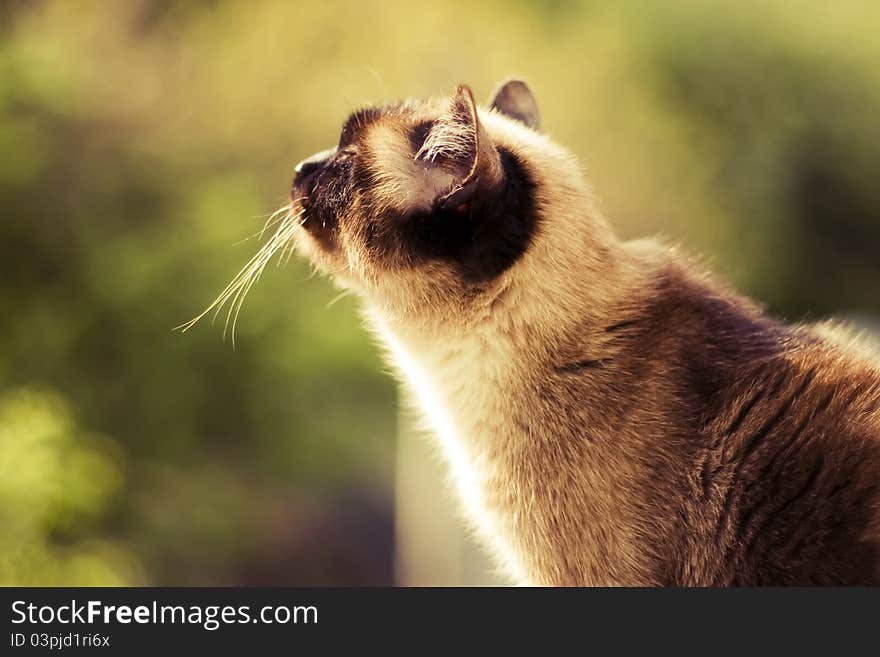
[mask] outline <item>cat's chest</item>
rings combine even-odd
[[[411,357],[417,371],[411,372],[408,378],[423,379],[432,397],[420,400],[423,406],[436,406],[454,430],[454,439],[460,442],[462,448],[469,450],[471,459],[478,460],[486,449],[515,439],[521,425],[518,421],[519,410],[517,400],[520,396],[521,377],[517,375],[517,356],[510,346],[476,334],[452,341],[412,346]]]
[[[514,348],[508,344],[477,333],[457,336],[452,339],[416,337],[385,331],[383,337],[395,366],[422,413],[439,439],[456,474],[467,471],[469,481],[483,481],[505,467],[504,446],[518,442],[527,431],[528,423],[522,416],[523,407],[517,400],[521,399],[522,378],[517,372],[519,361]]]
[[[545,407],[545,396],[532,392],[542,386],[539,377],[523,370],[524,355],[503,344],[492,344],[475,336],[467,336],[449,344],[437,343],[421,348],[392,339],[388,344],[406,387],[413,393],[418,406],[440,444],[460,498],[468,516],[486,544],[518,582],[606,581],[593,577],[592,556],[577,560],[571,553],[571,546],[560,540],[557,529],[566,526],[580,548],[597,542],[591,528],[598,523],[586,519],[602,517],[592,498],[603,482],[591,478],[586,440],[565,440],[564,423],[552,420],[556,408]]]
[[[530,409],[522,401],[522,376],[516,372],[517,355],[511,347],[474,335],[447,342],[434,341],[429,344],[403,342],[393,335],[386,340],[397,369],[441,447],[460,497],[471,519],[512,570],[520,571],[510,556],[511,524],[520,525],[535,497],[529,490],[530,479],[523,467],[522,449],[532,441],[535,428],[528,417]],[[503,539],[507,545],[497,545]]]

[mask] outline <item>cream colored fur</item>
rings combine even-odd
[[[618,562],[587,565],[589,584],[622,583],[639,562],[627,535],[632,523],[612,524],[616,515],[623,522],[626,510],[614,507],[624,498],[625,481],[616,481],[599,462],[591,469],[580,454],[566,454],[553,425],[525,421],[535,416],[535,376],[545,365],[555,364],[575,333],[584,330],[585,317],[597,328],[609,319],[604,314],[634,292],[641,278],[629,263],[638,258],[624,251],[596,211],[589,192],[572,158],[545,137],[492,112],[481,110],[480,117],[495,143],[523,154],[541,178],[539,185],[541,213],[553,220],[543,221],[533,244],[519,262],[476,298],[454,300],[462,306],[443,302],[410,307],[411,289],[404,292],[405,301],[387,291],[407,289],[411,282],[390,283],[383,275],[380,289],[367,292],[366,315],[440,445],[468,519],[513,579],[520,584],[558,584],[562,572],[553,559],[559,547],[542,544],[554,533],[541,525],[560,521],[553,494],[554,487],[577,485],[583,502],[577,510],[583,517],[568,519],[572,527],[582,528],[584,543],[575,559],[592,552],[590,545],[599,541],[616,546]],[[525,472],[552,454],[559,474],[557,483],[543,478],[543,469]],[[388,150],[402,149],[400,142]]]

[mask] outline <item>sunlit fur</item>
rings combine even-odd
[[[880,368],[874,356],[844,344],[840,328],[787,327],[764,317],[755,306],[713,280],[685,256],[651,241],[621,242],[601,215],[573,157],[545,136],[491,108],[478,110],[483,178],[497,178],[496,149],[509,151],[523,162],[534,188],[534,208],[539,218],[526,250],[495,278],[468,283],[453,261],[408,258],[405,250],[377,249],[364,239],[369,229],[395,229],[381,221],[407,209],[425,209],[467,172],[434,166],[438,151],[466,152],[469,138],[444,121],[454,101],[443,97],[383,111],[364,128],[350,154],[373,168],[372,188],[358,191],[338,211],[330,248],[299,222],[289,224],[301,252],[342,286],[360,294],[368,322],[438,441],[472,526],[515,582],[540,585],[858,583],[880,582],[880,490]],[[426,119],[436,123],[422,146],[411,144],[410,130]],[[235,282],[222,300],[251,284]]]
[[[567,540],[577,544],[577,552],[591,557],[578,567],[581,583],[608,583],[632,581],[640,561],[625,507],[614,501],[626,494],[613,492],[632,464],[619,464],[614,474],[586,468],[575,476],[565,472],[566,457],[556,460],[551,426],[510,426],[517,415],[532,415],[535,364],[553,360],[579,330],[611,320],[612,309],[643,286],[638,268],[622,255],[595,207],[574,160],[545,137],[491,112],[481,112],[481,118],[496,144],[523,154],[538,182],[541,215],[555,219],[542,222],[535,242],[520,262],[483,290],[459,289],[453,274],[438,267],[422,272],[385,273],[374,288],[368,291],[367,316],[383,342],[389,345],[393,361],[402,371],[404,381],[415,389],[419,404],[438,434],[469,517],[482,538],[518,583],[550,584],[576,581],[555,562],[559,548],[549,545],[560,512],[569,526]],[[558,479],[579,502],[576,511],[552,507],[556,482],[548,478],[544,492],[533,488],[535,476],[549,475],[558,466]],[[593,558],[589,544],[605,543],[615,560],[602,563],[598,550]]]

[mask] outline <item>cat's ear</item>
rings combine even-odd
[[[507,116],[523,123],[534,130],[540,130],[540,116],[536,100],[527,84],[523,80],[511,79],[503,82],[498,86],[492,97],[490,107]]]
[[[450,98],[447,111],[435,123],[416,157],[431,162],[444,164],[453,172],[453,183],[435,199],[435,206],[450,209],[467,206],[480,190],[494,189],[503,179],[503,171],[499,154],[479,119],[472,91],[465,85],[459,85]]]

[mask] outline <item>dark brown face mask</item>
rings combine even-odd
[[[534,201],[535,185],[527,163],[513,153],[495,145],[481,123],[471,90],[462,84],[447,100],[414,101],[357,110],[345,120],[337,145],[308,157],[296,165],[288,204],[269,220],[278,227],[272,237],[205,311],[181,328],[192,326],[199,318],[231,302],[230,316],[232,329],[244,296],[275,253],[291,253],[298,232],[305,231],[319,252],[316,257],[327,256],[330,269],[346,267],[347,255],[341,247],[343,232],[352,248],[360,250],[377,269],[403,269],[437,261],[451,265],[463,285],[479,285],[491,280],[515,263],[530,245],[537,223]],[[400,144],[402,155],[427,170],[443,171],[444,187],[422,190],[434,197],[416,207],[406,209],[394,208],[383,195],[381,180],[388,164],[371,152],[364,135],[378,122],[407,137]],[[489,105],[497,112],[536,130],[539,124],[537,105],[525,83],[513,80],[500,85]]]
[[[413,104],[358,110],[345,123],[337,147],[313,155],[297,165],[290,198],[303,209],[302,225],[324,250],[330,251],[338,247],[339,222],[350,222],[349,232],[359,236],[363,246],[387,266],[414,266],[434,259],[453,263],[464,281],[475,283],[489,281],[514,263],[527,248],[536,224],[533,196],[534,186],[525,163],[511,152],[495,146],[481,123],[471,89],[459,85],[449,99],[445,111],[427,120]],[[410,158],[426,167],[437,167],[448,174],[449,185],[437,191],[429,207],[390,211],[373,183],[384,162],[371,160],[359,140],[371,125],[382,120],[409,134]],[[534,128],[538,125],[537,107],[524,82],[512,81],[501,86],[490,103],[495,110]],[[357,213],[350,212],[355,195],[360,200]]]

